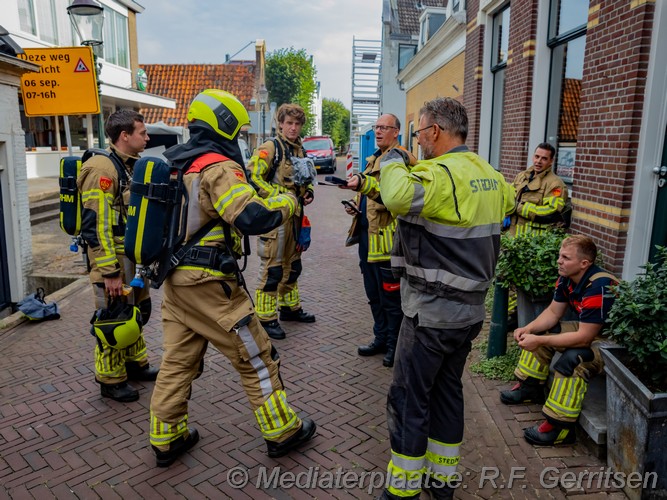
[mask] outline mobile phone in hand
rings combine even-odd
[[[334,176],[328,175],[329,176],[325,176],[325,181],[334,184],[343,186],[347,186],[347,180],[345,179]]]
[[[360,215],[361,213],[358,209],[353,203],[348,200],[341,200],[341,203],[346,207],[351,209],[355,214]]]

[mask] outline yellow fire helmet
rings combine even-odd
[[[138,307],[128,304],[122,304],[106,309],[100,309],[96,312],[91,321],[92,327],[92,331],[102,343],[116,349],[124,349],[137,342],[140,336],[142,329],[142,320],[141,313]]]
[[[216,89],[207,89],[198,94],[192,102],[188,111],[187,118],[189,122],[197,120],[209,128],[216,133],[230,140],[234,139],[239,132],[242,126],[250,123],[249,115],[243,105],[235,96],[228,92]]]

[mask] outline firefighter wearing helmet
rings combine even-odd
[[[101,387],[101,395],[123,403],[139,400],[139,391],[127,382],[128,380],[151,381],[157,378],[158,368],[149,365],[146,343],[137,322],[124,325],[127,316],[122,304],[136,305],[141,314],[141,324],[146,324],[151,314],[151,303],[148,281],[144,280],[144,286],[132,288],[128,286],[136,270],[135,265],[126,256],[124,250],[124,235],[130,191],[129,179],[140,153],[144,150],[148,137],[142,115],[130,109],[120,109],[109,116],[105,125],[105,132],[111,143],[107,155],[97,154],[85,161],[77,180],[77,187],[82,196],[81,235],[87,244],[87,256],[90,267],[89,277],[97,311],[91,321],[93,325],[91,332],[96,336],[95,361],[95,378]],[[116,327],[105,326],[108,335],[104,335],[101,326],[95,324],[103,319],[107,321],[117,321]]]
[[[247,182],[238,140],[241,127],[249,123],[248,113],[236,96],[222,90],[208,89],[196,96],[188,111],[190,138],[187,143],[170,148],[164,154],[176,168],[185,168],[184,183],[189,196],[186,241],[212,219],[220,221],[191,250],[165,281],[162,310],[164,352],[161,370],[152,395],[150,411],[150,441],[160,467],[167,467],[199,440],[199,432],[188,424],[188,402],[192,381],[196,378],[209,342],[227,357],[238,372],[271,457],[282,456],[311,439],[315,432],[315,423],[309,418],[300,419],[288,404],[285,390],[279,374],[279,356],[257,318],[249,295],[244,286],[235,260],[241,253],[243,235],[266,233],[279,226],[294,214],[298,200],[290,193],[277,194],[267,199],[261,198]],[[230,260],[235,269],[230,270]]]
[[[302,310],[297,280],[302,271],[301,253],[309,246],[310,223],[304,213],[303,207],[314,201],[313,184],[316,174],[314,168],[311,176],[299,174],[305,155],[300,134],[306,119],[305,111],[297,104],[283,104],[277,109],[276,116],[280,130],[276,137],[265,142],[256,149],[248,166],[252,181],[260,195],[265,198],[281,193],[292,192],[299,200],[299,206],[295,215],[281,226],[259,238],[257,242],[257,252],[261,260],[260,274],[255,295],[258,317],[271,339],[284,339],[287,335],[278,321],[278,307],[281,321],[293,321],[305,323],[315,322],[315,316]]]

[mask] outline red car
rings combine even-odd
[[[329,136],[311,136],[303,139],[302,143],[307,156],[313,160],[316,170],[318,171],[333,173],[336,171],[336,157],[333,142]]]

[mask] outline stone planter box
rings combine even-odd
[[[544,296],[536,297],[519,289],[517,292],[517,322],[520,327],[525,326],[539,316],[549,305],[553,297],[553,292]]]
[[[647,488],[630,488],[626,485],[624,491],[631,500],[667,499],[667,417],[667,393],[652,393],[622,362],[625,352],[624,348],[602,348],[601,352],[605,363],[607,386],[607,464],[616,471],[627,475],[638,472]]]

